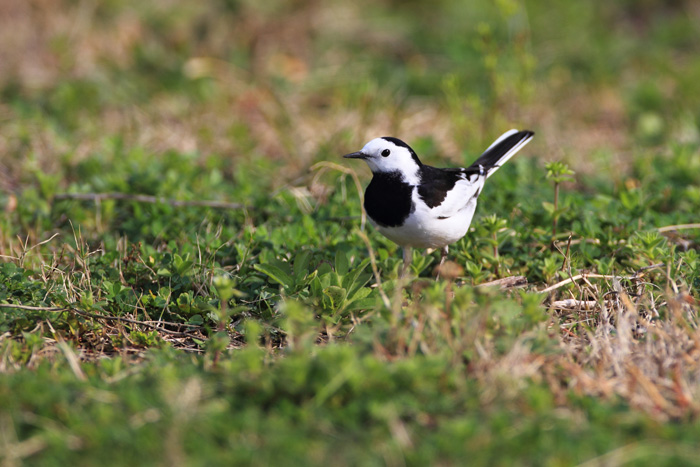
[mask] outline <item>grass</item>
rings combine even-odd
[[[60,2],[39,7],[12,1],[6,7],[0,53],[0,459],[5,464],[126,463],[169,464],[459,464],[467,457],[475,464],[696,464],[697,453],[700,346],[698,327],[700,169],[698,10],[692,2],[598,2],[549,6],[533,1],[399,3],[388,1],[350,5],[335,2],[270,3],[260,7],[246,2],[164,3]],[[536,140],[489,181],[469,234],[450,248],[451,267],[435,282],[436,253],[414,252],[411,280],[400,280],[401,250],[364,223],[360,196],[370,174],[338,159],[377,135],[392,134],[408,141],[428,164],[467,165],[501,132],[512,127],[535,129]]]

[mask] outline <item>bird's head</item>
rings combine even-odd
[[[416,184],[419,182],[419,169],[422,164],[413,149],[404,142],[394,137],[380,137],[372,140],[365,145],[361,151],[348,154],[343,157],[350,158],[362,159],[366,161],[373,173],[379,173],[400,172],[403,176],[406,182]]]

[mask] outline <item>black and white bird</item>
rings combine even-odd
[[[423,164],[410,146],[401,140],[393,137],[381,137],[371,140],[360,151],[348,154],[343,157],[366,160],[374,176],[365,191],[364,208],[373,225],[385,236],[403,248],[404,265],[402,275],[406,273],[412,258],[411,247],[441,249],[440,266],[444,263],[449,245],[459,240],[467,233],[477,205],[477,199],[487,179],[532,139],[534,132],[528,130],[520,131],[512,129],[500,136],[473,164],[466,168],[437,168]]]

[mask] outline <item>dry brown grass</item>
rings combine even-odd
[[[694,418],[698,415],[700,390],[700,332],[698,328],[698,305],[693,297],[679,289],[674,280],[663,273],[653,272],[627,281],[617,278],[601,281],[587,280],[576,290],[569,291],[570,300],[554,302],[559,308],[551,308],[557,317],[556,325],[560,330],[562,355],[548,360],[547,381],[555,392],[572,390],[577,393],[608,398],[619,395],[632,406],[664,419]]]

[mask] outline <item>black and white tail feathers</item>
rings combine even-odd
[[[520,131],[512,129],[502,135],[470,166],[466,170],[467,173],[486,173],[487,178],[491,175],[514,155],[526,144],[533,138],[534,132],[527,130]]]

